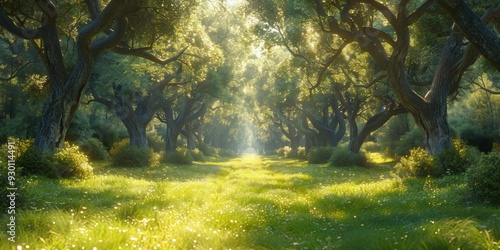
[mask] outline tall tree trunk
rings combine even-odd
[[[144,148],[148,148],[148,143],[147,139],[146,128],[147,124],[144,124],[132,119],[121,119],[124,124],[127,130],[130,142],[130,146]]]
[[[177,146],[178,137],[180,133],[180,129],[176,128],[176,126],[175,125],[171,126],[172,125],[167,125],[166,140],[166,149],[165,147],[167,157],[168,157],[174,153],[175,153]]]

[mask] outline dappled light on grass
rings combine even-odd
[[[401,181],[391,175],[391,168],[379,165],[371,168],[351,167],[330,167],[326,165],[310,165],[300,160],[246,154],[237,158],[220,158],[216,161],[183,166],[164,165],[156,168],[140,169],[100,169],[98,175],[82,181],[37,179],[30,182],[28,189],[29,208],[19,213],[19,245],[26,244],[32,249],[70,249],[75,248],[120,249],[284,249],[336,249],[443,249],[466,248],[477,245],[481,249],[494,249],[500,236],[499,207],[486,207],[463,201],[465,189],[463,176],[452,176],[439,179],[420,179]],[[1,241],[0,248],[7,249],[7,242]]]

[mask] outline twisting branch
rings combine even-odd
[[[335,53],[326,61],[324,65],[321,69],[318,75],[318,78],[316,84],[311,87],[310,90],[313,90],[320,86],[320,85],[327,70],[332,64],[341,54],[343,50],[349,43],[349,42],[344,41],[339,47]]]
[[[342,66],[341,69],[346,78],[354,85],[352,86],[358,87],[369,88],[375,84],[376,83],[387,77],[387,72],[385,72],[371,80],[369,83],[365,84],[359,84],[355,83]]]

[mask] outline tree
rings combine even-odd
[[[429,154],[434,155],[452,146],[451,141],[451,135],[447,119],[447,98],[450,93],[454,93],[458,87],[462,74],[476,59],[472,55],[472,49],[468,48],[460,59],[463,37],[457,29],[453,29],[443,47],[440,60],[436,67],[430,88],[425,95],[418,94],[412,87],[407,62],[407,58],[410,47],[410,28],[430,7],[433,1],[428,1],[414,8],[410,8],[409,1],[401,1],[394,9],[377,1],[370,0],[353,3],[348,1],[343,4],[332,2],[324,2],[317,0],[314,5],[317,14],[320,27],[324,32],[336,35],[346,43],[354,43],[373,58],[378,65],[386,71],[390,85],[398,100],[412,115],[425,136],[426,148]]]
[[[152,83],[148,92],[145,96],[138,91],[133,91],[133,93],[127,93],[123,90],[122,83],[112,83],[113,93],[109,98],[104,97],[96,91],[95,86],[90,86],[90,91],[93,97],[93,100],[104,105],[115,112],[126,128],[129,136],[131,146],[146,148],[148,148],[146,132],[146,127],[155,116],[156,112],[167,106],[167,101],[163,91],[169,86],[174,86],[182,83],[177,82],[173,83],[171,81],[177,76],[166,74],[162,81]]]
[[[192,2],[179,3],[175,1],[159,2],[153,2],[120,0],[112,0],[102,9],[98,0],[85,0],[86,10],[79,13],[86,13],[86,17],[80,17],[78,13],[79,4],[71,1],[62,1],[55,4],[49,1],[36,1],[37,7],[32,7],[32,3],[27,1],[20,1],[10,2],[0,7],[0,25],[14,35],[30,41],[37,50],[38,55],[45,65],[50,83],[50,90],[43,111],[39,127],[34,144],[39,149],[43,151],[51,151],[56,147],[62,147],[65,139],[65,135],[79,105],[97,57],[105,51],[111,50],[116,53],[145,58],[163,64],[173,61],[168,59],[163,60],[148,52],[156,40],[167,35],[176,22],[190,9]],[[65,48],[60,45],[63,37],[68,41],[74,41],[72,45],[76,52],[76,61],[65,60],[64,55]],[[150,33],[151,39],[146,39],[146,33]],[[73,17],[76,22],[66,22]],[[147,42],[148,46],[140,47]],[[77,34],[73,30],[78,30]],[[161,13],[166,11],[168,14]]]

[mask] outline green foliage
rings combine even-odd
[[[394,149],[394,155],[399,156],[409,155],[411,149],[414,148],[419,147],[424,148],[424,137],[422,133],[418,128],[415,128],[404,134],[396,145]]]
[[[218,155],[222,157],[234,157],[238,155],[233,151],[228,149],[218,149]]]
[[[277,156],[284,157],[288,156],[290,154],[291,150],[292,149],[288,146],[283,146],[285,147],[280,148],[279,147],[276,151]]]
[[[464,173],[469,166],[477,161],[480,154],[477,149],[468,146],[461,140],[457,139],[453,141],[453,146],[433,156],[429,156],[425,150],[421,148],[416,148],[411,150],[409,155],[401,158],[401,161],[395,166],[396,172],[399,176],[404,178],[411,177],[425,177],[429,176],[434,177],[439,177],[445,174],[451,175]]]
[[[482,152],[488,152],[492,151],[494,141],[499,137],[498,132],[492,131],[486,131],[480,128],[469,125],[465,125],[460,131],[460,138],[468,144],[477,148]]]
[[[99,139],[107,149],[111,149],[113,145],[121,140],[122,136],[126,135],[127,132],[122,129],[121,131],[118,127],[111,123],[100,122],[92,126],[92,128]]]
[[[496,152],[491,153],[482,155],[477,163],[474,164],[467,170],[468,184],[474,196],[483,201],[500,204],[500,153]]]
[[[77,142],[81,151],[84,152],[91,161],[98,160],[106,160],[108,156],[108,153],[102,142],[96,138],[91,138]]]
[[[73,244],[88,249],[118,249],[128,244],[139,244],[144,249],[210,249],[296,249],[493,249],[497,249],[500,232],[497,207],[474,203],[463,204],[461,197],[467,193],[464,175],[449,176],[439,179],[414,179],[403,182],[391,175],[391,169],[382,166],[373,168],[328,168],[308,167],[305,161],[246,155],[241,158],[188,166],[170,166],[147,169],[112,169],[81,181],[59,181],[36,177],[27,183],[23,192],[29,199],[30,209],[20,210],[17,230],[21,232],[15,241],[26,242],[30,249],[66,249]],[[0,240],[0,249],[12,249],[12,244],[6,240]],[[153,240],[140,241],[141,237]],[[150,230],[157,227],[163,230]]]
[[[285,147],[279,148],[275,151],[277,155],[282,157],[289,158],[303,159],[307,159],[307,157],[305,151],[305,147],[299,147],[297,148],[297,152],[293,152],[291,147],[287,146],[283,146]]]
[[[428,155],[428,154],[424,149],[420,148],[415,148],[411,150],[409,156],[402,157],[400,162],[395,166],[396,172],[399,176],[403,178],[414,177],[428,177],[426,176],[437,177],[442,176],[444,173],[443,169],[438,163],[434,157]]]
[[[155,133],[148,133],[147,135],[147,139],[149,148],[156,152],[161,152],[163,149],[164,151],[165,143],[162,137],[159,135]]]
[[[333,152],[334,148],[330,147],[320,147],[316,148],[313,148],[309,153],[308,159],[308,163],[313,164],[318,164],[327,163],[329,160]]]
[[[202,143],[203,144],[198,145],[198,149],[206,156],[217,156],[218,154],[218,150],[215,148],[206,144]]]
[[[147,148],[143,148],[130,146],[129,139],[125,139],[120,142],[114,144],[110,151],[111,165],[117,167],[129,167],[133,168],[144,167],[148,167],[153,165],[153,155],[152,151]]]
[[[75,115],[70,125],[66,134],[66,140],[72,142],[83,140],[85,140],[91,137],[92,136],[92,132],[88,117],[80,110],[78,110]]]
[[[364,142],[361,148],[363,150],[367,152],[380,152],[381,150],[381,145],[379,143],[372,141],[368,141]]]
[[[43,152],[32,146],[33,140],[25,140],[11,139],[16,142],[16,153],[18,156],[16,162],[17,167],[21,169],[20,174],[29,176],[32,175],[36,175],[45,176],[51,178],[85,178],[91,176],[93,173],[93,169],[89,162],[87,157],[84,153],[80,151],[79,147],[66,142],[64,148],[58,149],[52,154],[47,152]]]
[[[193,158],[193,161],[201,162],[205,162],[206,161],[205,156],[197,147],[196,149],[192,150],[191,149],[191,154]]]
[[[345,148],[341,147],[334,147],[333,151],[329,160],[330,165],[333,166],[363,166],[363,167],[367,166],[367,159],[365,154],[361,152],[357,153],[354,153]]]
[[[11,193],[7,188],[17,187],[15,200],[16,208],[18,209],[22,207],[25,201],[25,184],[26,180],[21,175],[21,167],[15,162],[9,166],[8,162],[10,158],[11,154],[8,152],[13,152],[14,159],[12,160],[16,161],[19,150],[17,147],[17,143],[13,145],[14,147],[9,150],[8,143],[9,142],[17,142],[12,138],[8,138],[8,142],[2,145],[0,147],[0,197],[3,197],[0,200],[0,207],[5,208],[9,207],[10,199],[6,197]],[[12,181],[15,186],[9,185],[9,178],[14,178]]]
[[[78,178],[85,178],[93,175],[93,169],[88,160],[87,156],[81,152],[78,146],[65,143],[65,147],[57,150],[53,157],[54,161],[52,165],[56,172],[58,177],[67,178],[75,177]]]
[[[478,160],[479,152],[474,148],[468,146],[461,140],[458,139],[453,141],[454,146],[445,150],[434,156],[436,160],[441,166],[444,170],[446,174],[459,174],[465,172],[467,168],[473,163]]]
[[[166,156],[165,162],[180,165],[188,165],[192,164],[193,160],[193,155],[192,157],[191,152],[188,148],[182,147],[178,147],[175,152],[173,152]]]
[[[54,159],[50,153],[40,151],[40,150],[33,146],[31,146],[24,151],[23,151],[19,158],[17,159],[16,164],[22,168],[21,174],[26,176],[33,175],[38,175],[45,176],[51,178],[56,178],[57,174],[56,170],[53,166],[52,163]]]

